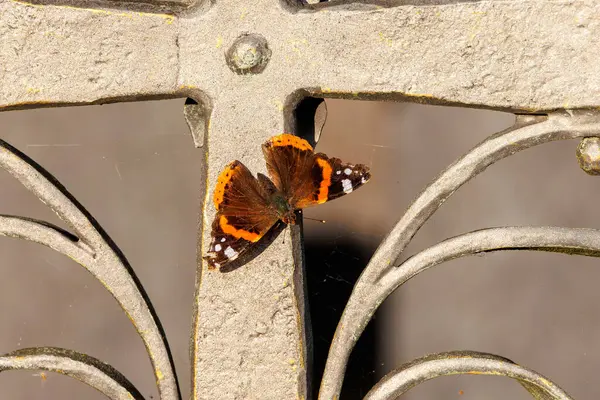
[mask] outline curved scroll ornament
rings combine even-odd
[[[112,400],[143,400],[142,396],[128,380],[112,367],[90,356],[61,348],[40,347],[21,349],[0,357],[0,372],[8,370],[42,370],[60,373],[76,379],[96,389]]]
[[[47,222],[16,216],[0,216],[0,235],[33,241],[49,247],[67,256],[88,270],[111,293],[132,322],[143,341],[152,363],[160,396],[164,400],[177,400],[181,398],[172,360],[165,336],[150,302],[134,272],[119,249],[94,219],[60,183],[39,165],[24,154],[0,139],[0,165],[49,207],[73,230],[72,234]],[[0,357],[0,370],[25,368],[36,365],[41,369],[51,366],[50,359],[69,367],[52,370],[75,377],[100,390],[112,399],[131,398],[138,399],[142,397],[137,390],[113,369],[88,356],[61,349],[33,348],[24,353],[16,352]]]
[[[336,330],[329,353],[319,393],[319,399],[338,399],[349,357],[358,339],[380,304],[399,286],[418,273],[430,267],[457,257],[482,252],[501,250],[535,250],[561,252],[591,256],[600,256],[600,231],[592,229],[544,228],[521,227],[489,229],[473,232],[447,240],[420,253],[407,260],[400,267],[395,267],[396,261],[418,230],[449,197],[464,184],[496,162],[518,152],[534,146],[552,141],[600,136],[600,115],[593,111],[554,112],[546,116],[518,116],[514,126],[486,139],[450,166],[421,193],[383,241],[356,283]],[[530,390],[536,398],[564,399],[568,397],[542,395]],[[371,397],[373,398],[396,398],[392,397]]]
[[[516,364],[510,360],[496,355],[470,351],[452,352],[435,354],[418,359],[402,366],[385,377],[365,396],[364,400],[378,400],[395,399],[417,385],[431,379],[442,376],[461,374],[496,375],[506,376],[515,379],[536,399],[567,400],[572,400],[564,391],[546,378],[530,370]]]

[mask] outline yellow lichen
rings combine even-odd
[[[390,47],[392,46],[392,39],[386,36],[383,32],[379,32],[379,36],[380,40],[386,44]]]

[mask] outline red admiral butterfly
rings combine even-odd
[[[271,180],[259,172],[256,179],[252,174],[240,161],[234,161],[227,165],[218,178],[213,199],[217,213],[212,225],[212,240],[207,254],[204,258],[208,263],[210,269],[219,268],[229,262],[234,260],[252,244],[258,241],[280,220],[288,224],[295,224],[295,210],[329,201],[352,192],[370,179],[369,167],[361,164],[354,165],[342,163],[340,159],[327,157],[324,153],[314,153],[313,149],[307,141],[291,134],[282,134],[272,138],[263,144],[262,148]]]

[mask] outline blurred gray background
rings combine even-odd
[[[196,234],[201,193],[203,150],[194,148],[182,115],[183,99],[174,100],[0,113],[1,138],[20,149],[51,172],[89,210],[124,252],[153,302],[169,340],[184,398],[189,398],[190,370],[188,347],[196,263]],[[457,260],[438,266],[409,281],[385,302],[352,361],[344,399],[360,398],[374,382],[402,363],[432,352],[469,349],[500,354],[550,377],[577,399],[598,399],[600,384],[594,380],[600,358],[599,335],[600,273],[597,259],[534,252],[507,252]],[[491,134],[510,126],[515,116],[500,112],[409,104],[327,100],[327,120],[317,150],[353,163],[370,164],[373,180],[354,194],[306,211],[306,216],[328,220],[326,224],[305,221],[308,283],[315,327],[316,371],[321,364],[338,317],[356,277],[387,231],[394,225],[418,193],[451,162]],[[157,398],[151,366],[134,328],[107,291],[84,270],[69,259],[36,244],[5,238],[0,241],[2,276],[0,283],[0,353],[31,346],[60,346],[83,352],[109,363],[129,378],[147,399]],[[507,225],[551,225],[573,227],[600,227],[600,179],[587,176],[578,167],[575,155],[576,141],[555,142],[525,151],[495,165],[453,195],[416,236],[406,252],[405,258],[446,238],[478,228]],[[522,387],[505,378],[470,376],[441,378],[418,386],[403,399],[529,399]],[[104,397],[81,383],[50,372],[45,380],[36,372],[17,371],[0,373],[0,399],[100,399]],[[52,213],[7,174],[0,174],[0,213],[40,218],[64,226]]]

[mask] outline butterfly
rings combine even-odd
[[[326,202],[352,192],[367,182],[371,177],[368,166],[360,164],[355,165],[343,163],[339,158],[330,158],[322,153],[314,153],[313,148],[306,140],[291,134],[281,134],[270,139],[261,145],[270,178],[260,173],[255,178],[246,166],[237,160],[228,164],[220,174],[214,191],[213,200],[217,213],[212,225],[212,238],[207,255],[203,257],[208,263],[209,269],[220,268],[237,258],[259,240],[280,220],[287,224],[296,224],[296,210]]]

